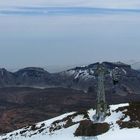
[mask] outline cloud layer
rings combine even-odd
[[[0,6],[47,6],[47,7],[49,6],[54,7],[58,6],[63,7],[61,6],[69,7],[76,6],[76,7],[78,6],[91,7],[114,8],[139,8],[140,6],[140,1],[138,0],[11,0],[13,1],[9,0],[5,0],[0,2]]]
[[[129,13],[139,13],[140,11],[140,1],[138,0],[11,0],[5,0],[0,2],[0,14],[9,15],[46,15],[73,14],[108,14]]]
[[[43,16],[50,15],[82,15],[89,14],[87,15],[102,14],[140,14],[140,9],[125,9],[109,8],[98,8],[82,7],[14,7],[10,8],[0,9],[0,15],[17,15],[32,16],[36,16],[45,15]]]

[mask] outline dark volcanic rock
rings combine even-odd
[[[92,121],[88,120],[83,120],[85,121],[81,121],[79,126],[74,134],[76,136],[97,136],[107,132],[110,128],[110,125],[107,123],[93,123]]]
[[[140,128],[140,102],[132,102],[128,105],[130,106],[122,107],[118,108],[116,111],[118,112],[119,111],[123,112],[124,116],[124,118],[122,118],[117,122],[119,125],[121,129],[126,128]],[[126,121],[123,121],[124,119],[128,117],[129,115],[130,120]]]

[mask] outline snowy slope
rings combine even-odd
[[[128,104],[121,104],[117,105],[111,105],[110,108],[110,113],[112,114],[107,117],[106,118],[104,122],[110,124],[110,130],[106,133],[103,134],[96,137],[75,137],[74,134],[79,125],[79,122],[83,120],[87,120],[88,118],[94,122],[93,117],[94,113],[95,115],[95,110],[92,109],[88,111],[88,117],[85,117],[84,114],[81,113],[77,114],[75,112],[69,113],[63,115],[46,121],[36,124],[36,126],[28,127],[18,130],[0,137],[1,140],[89,140],[93,139],[104,140],[113,140],[111,139],[118,140],[125,140],[123,139],[129,140],[136,139],[134,140],[139,140],[140,136],[140,130],[139,128],[135,128],[129,129],[128,128],[120,129],[119,125],[116,122],[121,119],[125,122],[127,122],[131,119],[130,118],[129,116],[125,116],[124,112],[128,111],[126,109],[122,111],[116,111],[118,108],[123,107],[127,107],[130,105]],[[65,126],[68,121],[66,118],[68,117],[72,118],[73,125],[66,127]],[[51,131],[53,126],[53,131]]]

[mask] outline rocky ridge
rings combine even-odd
[[[61,72],[57,73],[50,73],[45,70],[41,68],[32,67],[26,68],[19,70],[18,71],[13,73],[8,71],[5,69],[0,69],[0,87],[37,87],[42,88],[59,87],[76,89],[85,91],[86,92],[95,92],[97,88],[97,68],[99,64],[100,63],[95,63],[87,66],[78,67]],[[116,67],[120,70],[121,74],[119,81],[120,84],[116,87],[116,91],[117,89],[119,93],[123,95],[129,93],[129,94],[134,93],[140,94],[140,71],[139,71],[132,69],[130,65],[125,64],[118,62],[120,63],[103,62],[104,67],[107,71],[105,77],[105,86],[107,91],[113,92],[112,72]]]

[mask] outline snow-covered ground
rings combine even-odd
[[[129,106],[129,104],[121,104],[117,105],[111,105],[110,107],[110,111],[111,115],[107,117],[106,118],[104,122],[107,122],[111,126],[109,131],[108,132],[103,134],[96,137],[76,137],[75,138],[74,133],[80,124],[78,123],[67,128],[62,128],[59,130],[58,130],[51,132],[49,130],[50,127],[54,121],[60,120],[66,117],[75,113],[75,112],[65,114],[55,118],[39,123],[35,126],[40,127],[43,123],[44,125],[41,133],[40,134],[38,130],[27,131],[30,129],[28,128],[24,128],[10,133],[4,136],[2,136],[1,135],[0,140],[4,140],[4,138],[8,138],[5,140],[95,140],[93,139],[98,140],[130,140],[134,139],[135,140],[139,140],[140,138],[140,129],[136,128],[130,129],[120,129],[120,128],[116,122],[117,121],[124,117],[124,116],[123,112],[117,111],[119,112],[114,111],[120,107],[127,106]],[[78,115],[73,118],[73,122],[77,122],[83,120],[84,120],[83,114],[82,116]],[[89,118],[94,121],[93,118],[94,113],[95,115],[95,110],[91,109],[88,112]],[[128,121],[130,120],[129,116],[122,121]],[[61,125],[63,125],[64,121],[63,123],[61,121]],[[22,133],[23,132],[25,133]]]

